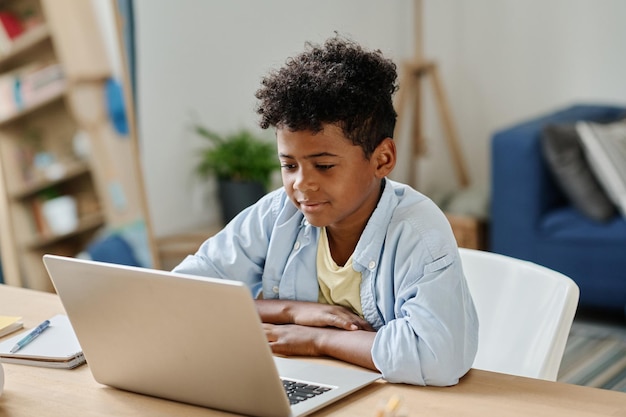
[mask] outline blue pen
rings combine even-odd
[[[28,344],[36,338],[48,328],[50,324],[50,320],[46,320],[38,326],[26,336],[17,342],[15,346],[10,350],[10,353],[14,353],[18,351]]]

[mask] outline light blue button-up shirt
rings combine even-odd
[[[360,291],[364,317],[377,331],[371,354],[375,365],[387,381],[424,385],[453,385],[470,369],[476,353],[478,337],[478,322],[474,306],[464,277],[455,239],[446,217],[430,199],[407,186],[387,179],[384,190],[377,207],[371,216],[353,254],[353,266],[362,276]],[[285,299],[317,302],[319,293],[316,266],[317,243],[320,229],[310,225],[281,188],[270,193],[241,213],[220,232],[203,243],[196,254],[187,257],[173,270],[182,273],[239,280],[247,284],[255,296],[262,292],[264,299]]]

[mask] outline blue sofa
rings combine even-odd
[[[584,215],[572,205],[558,185],[543,156],[541,141],[542,130],[546,125],[571,123],[581,120],[605,122],[622,118],[626,115],[626,109],[617,106],[595,105],[576,105],[499,130],[493,135],[491,145],[492,178],[491,191],[491,213],[489,233],[489,249],[495,252],[534,262],[566,274],[576,282],[580,289],[580,306],[626,312],[626,220],[618,214],[606,222],[597,222]]]

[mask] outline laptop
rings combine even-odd
[[[209,278],[45,254],[43,261],[77,336],[94,379],[102,384],[137,393],[250,416],[302,416],[313,412],[381,378],[379,373],[345,367],[336,367],[299,359],[274,356],[267,342],[250,290],[241,282]],[[289,383],[297,393],[288,397],[285,387]]]

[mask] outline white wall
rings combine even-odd
[[[188,126],[194,114],[209,127],[217,131],[226,132],[243,126],[254,128],[258,119],[254,109],[256,102],[254,94],[268,70],[282,65],[287,57],[300,52],[306,40],[321,42],[337,30],[373,48],[379,48],[395,58],[411,52],[412,40],[406,35],[410,30],[410,2],[406,0],[391,2],[384,6],[378,0],[353,0],[265,1],[247,0],[227,1],[185,0],[169,1],[137,0],[136,5],[138,64],[138,121],[148,198],[156,236],[192,228],[200,224],[218,220],[219,214],[212,198],[213,188],[206,190],[194,183],[192,172],[194,150],[201,142],[188,132]]]
[[[440,63],[455,118],[474,181],[489,186],[489,138],[494,131],[524,119],[578,102],[596,102],[626,104],[626,2],[619,0],[427,0],[425,10],[425,53]],[[433,175],[442,183],[446,175]],[[433,134],[430,138],[438,138],[440,134]]]
[[[414,46],[413,3],[409,0],[382,1],[376,0],[233,0],[229,1],[191,0],[164,1],[135,0],[138,64],[138,121],[148,198],[156,236],[187,230],[219,219],[212,188],[199,186],[193,176],[194,150],[202,143],[187,131],[193,116],[213,129],[225,132],[241,127],[256,127],[254,94],[263,75],[303,49],[304,41],[322,42],[336,30],[372,48],[380,49],[399,63],[411,58]],[[626,24],[626,2],[617,0],[424,0],[424,49],[426,57],[438,62],[456,126],[475,186],[489,187],[489,139],[493,131],[520,120],[579,101],[626,102]],[[432,91],[425,90],[425,131],[429,152],[419,163],[419,188],[428,195],[454,189],[456,184],[432,100]],[[406,180],[402,165],[395,178]],[[397,140],[401,149],[409,140],[399,136]]]

